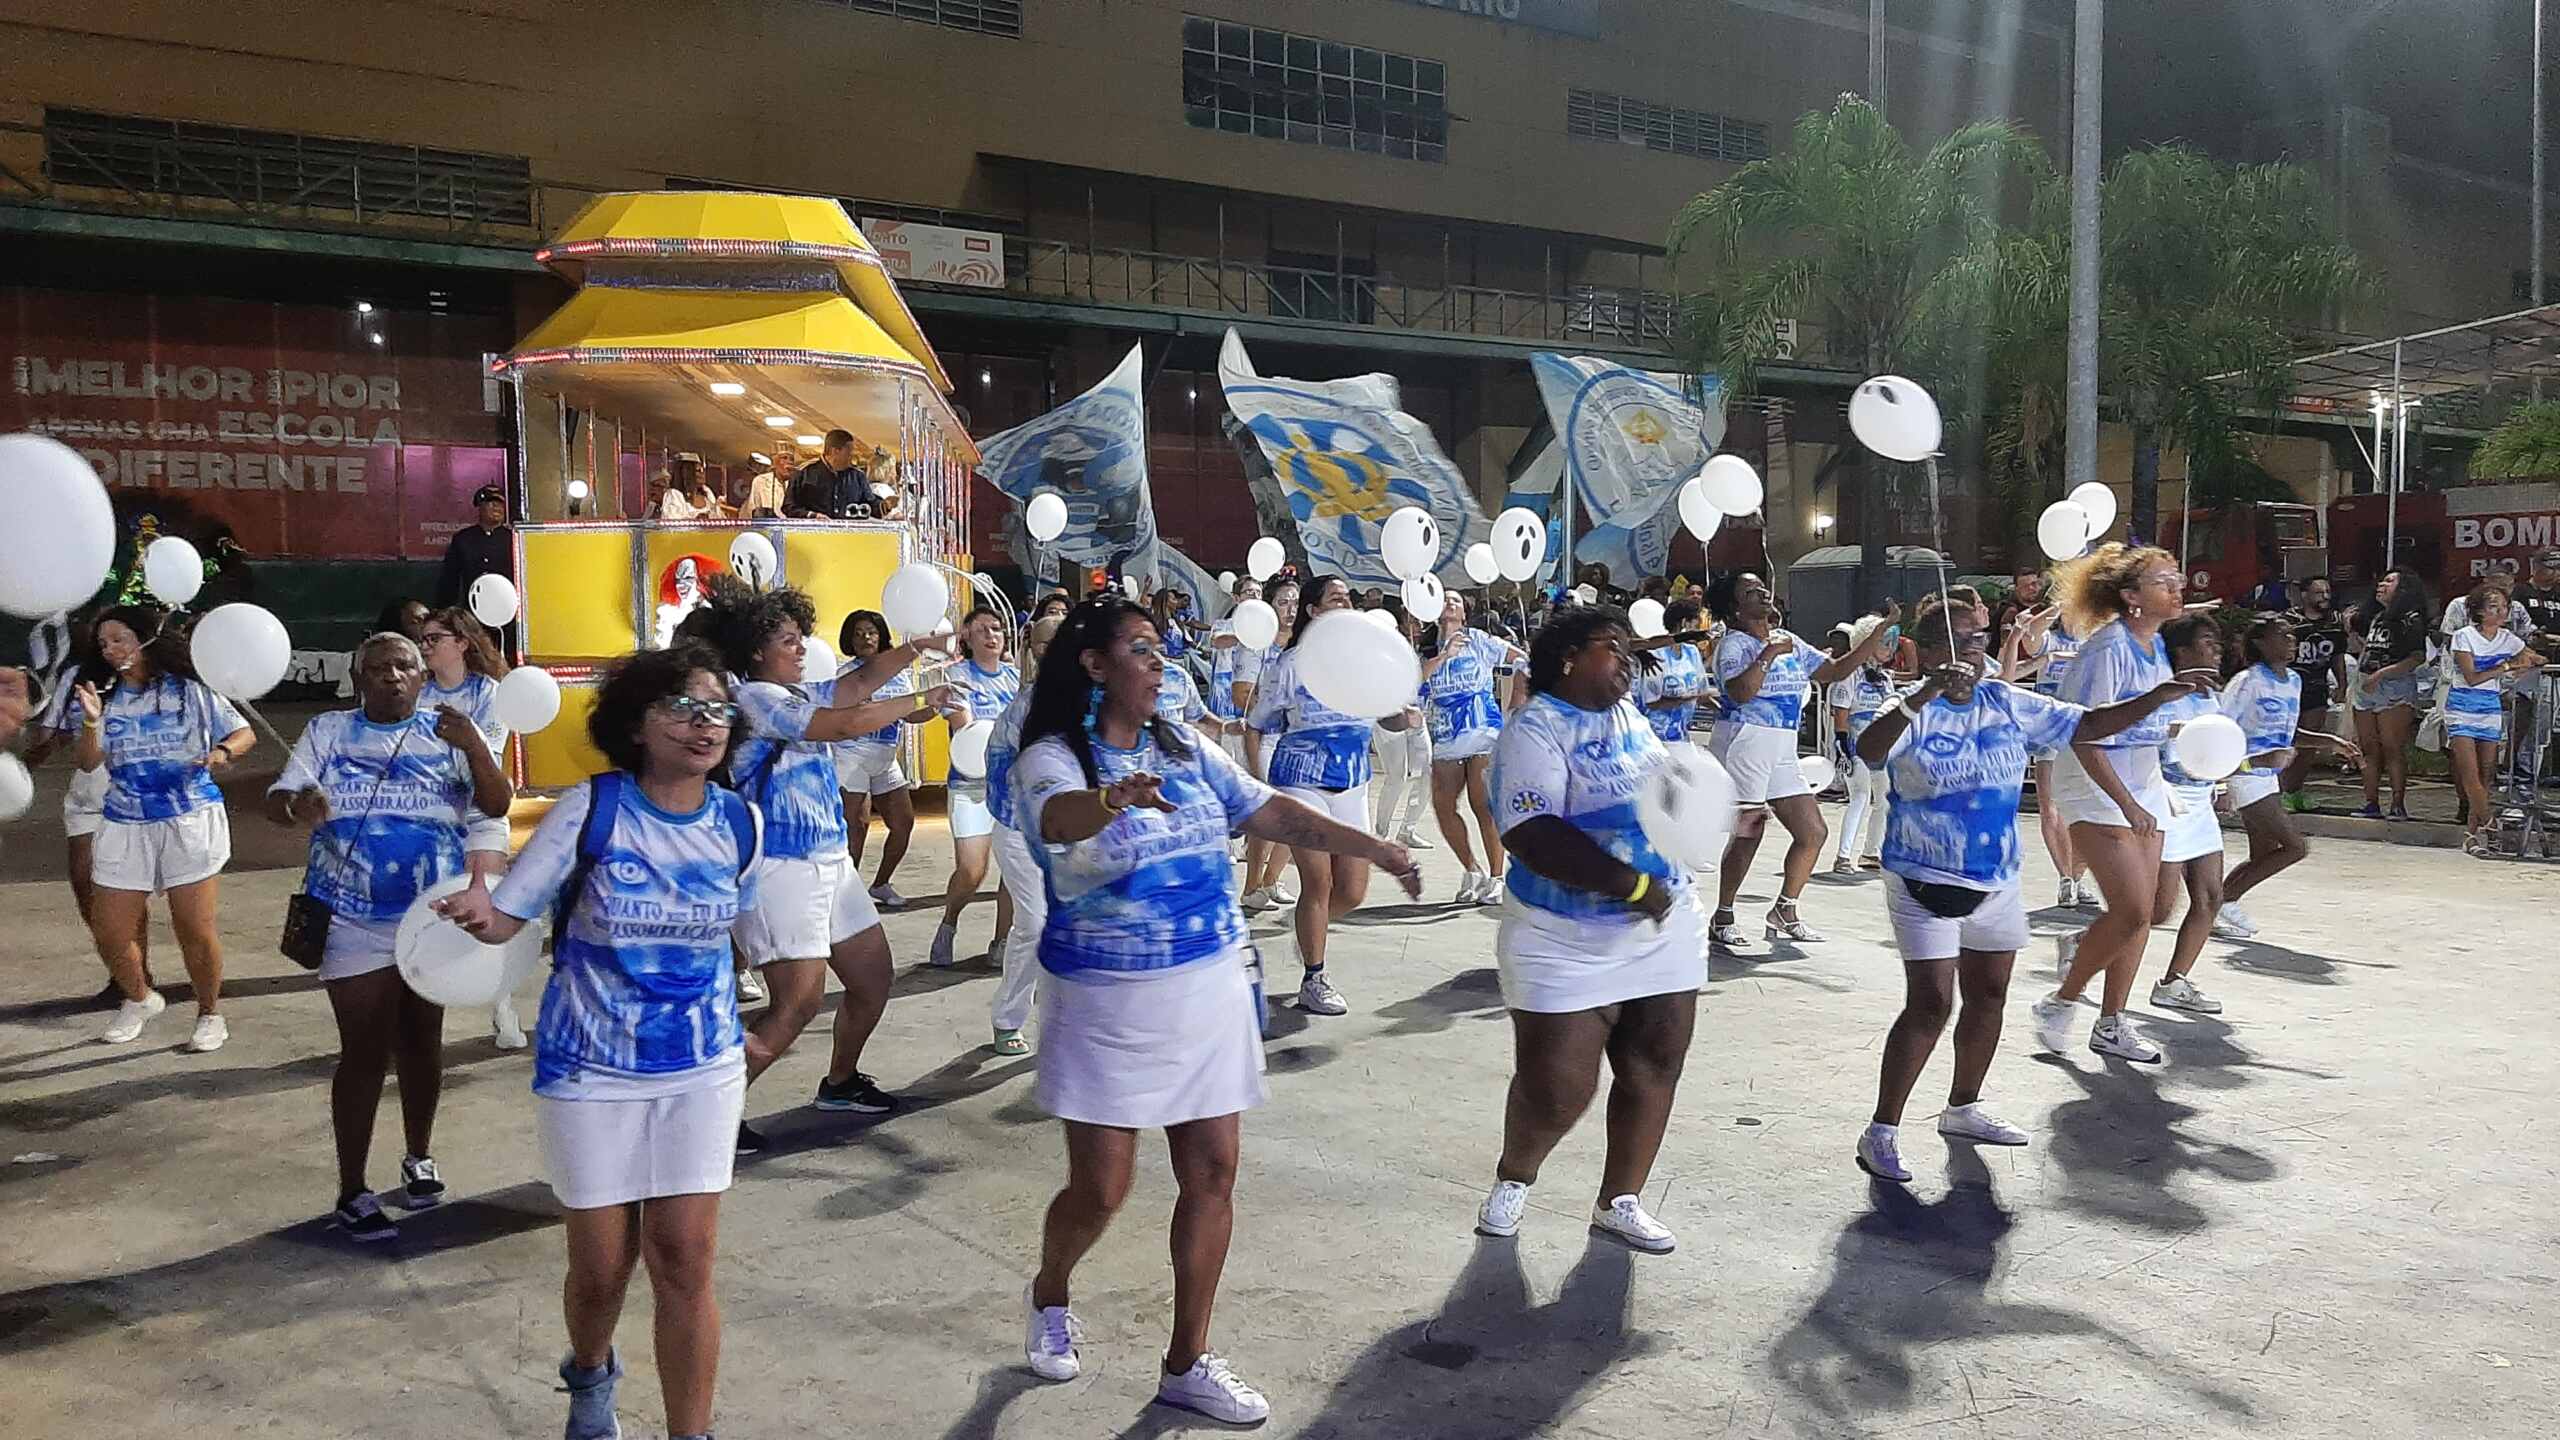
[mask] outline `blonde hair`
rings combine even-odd
[[[2156,563],[2177,564],[2176,557],[2157,547],[2137,547],[2110,540],[2088,554],[2056,566],[2051,577],[2052,590],[2071,633],[2084,638],[2126,610],[2122,592],[2138,585],[2142,573]]]

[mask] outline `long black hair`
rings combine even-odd
[[[168,676],[191,682],[199,679],[193,663],[188,633],[182,624],[158,607],[140,604],[123,604],[111,607],[98,616],[92,626],[92,647],[97,650],[97,629],[110,621],[124,625],[140,642],[141,654],[151,669],[153,682]]]
[[[1329,585],[1340,585],[1344,589],[1346,602],[1353,600],[1354,596],[1347,578],[1339,575],[1326,575],[1308,580],[1301,587],[1293,626],[1283,648],[1294,649],[1314,618],[1313,609]]]
[[[1080,661],[1087,652],[1107,649],[1126,620],[1134,618],[1154,624],[1152,617],[1137,603],[1105,594],[1071,607],[1037,669],[1018,753],[1028,751],[1036,742],[1054,735],[1062,738],[1079,761],[1089,787],[1100,784],[1086,723],[1096,701],[1095,684]],[[1176,759],[1189,759],[1193,751],[1175,726],[1151,714],[1144,723],[1159,750]],[[1028,828],[1036,834],[1038,817],[1029,817]]]
[[[1624,612],[1612,605],[1574,606],[1562,609],[1537,632],[1530,646],[1530,686],[1535,693],[1550,694],[1561,680],[1566,659],[1603,631],[1612,628],[1632,636],[1632,626]]]
[[[854,637],[857,627],[870,627],[878,638],[880,652],[892,648],[891,632],[885,618],[875,610],[857,609],[846,614],[839,628],[838,649],[840,655],[847,659],[857,659]]]
[[[2249,665],[2273,663],[2264,651],[2265,642],[2279,629],[2290,629],[2292,623],[2284,614],[2261,614],[2249,623],[2244,630],[2241,647],[2244,668]]]
[[[708,672],[726,688],[720,655],[702,641],[685,639],[663,649],[638,651],[617,661],[607,669],[587,721],[589,737],[614,767],[639,777],[645,761],[645,748],[637,735],[650,707],[684,693],[695,672]],[[728,763],[748,729],[743,720],[730,727],[727,746],[713,778],[726,782]]]
[[[744,680],[755,680],[755,658],[786,619],[796,622],[804,636],[814,635],[815,615],[813,604],[805,593],[788,585],[759,592],[730,574],[711,577],[700,609],[710,613],[709,633],[725,669]]]
[[[2415,569],[2394,566],[2386,575],[2398,575],[2398,582],[2391,600],[2386,604],[2377,606],[2377,616],[2395,619],[2413,613],[2432,619],[2436,611],[2424,581]]]

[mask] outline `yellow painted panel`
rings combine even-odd
[[[843,618],[854,609],[877,609],[885,582],[902,562],[900,534],[882,531],[855,532],[793,529],[783,533],[783,573],[786,581],[810,596],[817,619],[817,633],[831,647],[836,646]]]
[[[638,640],[628,599],[632,533],[626,530],[562,529],[527,524],[518,531],[525,558],[523,601],[527,651],[537,662],[618,657],[636,648]]]
[[[555,722],[538,733],[517,737],[523,748],[528,786],[550,789],[572,786],[609,767],[610,761],[591,743],[587,723],[600,694],[595,678],[565,679],[561,683],[561,710]]]

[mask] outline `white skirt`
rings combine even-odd
[[[652,1098],[616,1099],[568,1099],[537,1096],[537,1127],[546,1173],[559,1202],[568,1209],[594,1209],[669,1196],[725,1192],[732,1184],[738,1127],[742,1117],[747,1082],[742,1061],[714,1083]]]
[[[2223,834],[2214,808],[2212,787],[2172,787],[2169,794],[2169,812],[2159,817],[2163,838],[2162,863],[2177,864],[2224,851]]]
[[[2082,766],[2074,749],[2066,747],[2055,752],[2052,765],[2053,789],[2052,799],[2066,823],[2086,823],[2129,829],[2129,820]],[[2162,774],[2158,751],[2152,746],[2109,748],[2101,752],[2131,795],[2165,830],[2169,819],[2168,788]]]
[[[1239,1113],[1261,1104],[1266,1095],[1260,1025],[1245,949],[1240,946],[1175,970],[1132,974],[1087,971],[1072,979],[1043,973],[1037,1002],[1042,1019],[1034,1100],[1042,1109],[1062,1120],[1132,1129],[1152,1129]]]
[[[1546,912],[1512,897],[1506,897],[1495,946],[1505,1007],[1531,1013],[1573,1013],[1652,996],[1697,991],[1707,979],[1706,929],[1693,890],[1673,903],[1660,925],[1640,918],[1631,923],[1579,920]]]
[[[1774,800],[1813,793],[1803,778],[1797,747],[1797,736],[1794,730],[1722,720],[1714,728],[1707,749],[1723,764],[1736,786],[1738,800],[1746,806],[1758,806]]]

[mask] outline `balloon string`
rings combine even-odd
[[[1947,625],[1952,636],[1952,608],[1947,585],[1947,559],[1943,538],[1939,481],[1936,456],[1932,455],[1924,460],[1929,487],[1930,515],[1936,574],[1942,609],[1948,612]]]
[[[289,759],[293,748],[273,725],[247,700],[234,700],[237,707],[261,730],[273,740]]]

